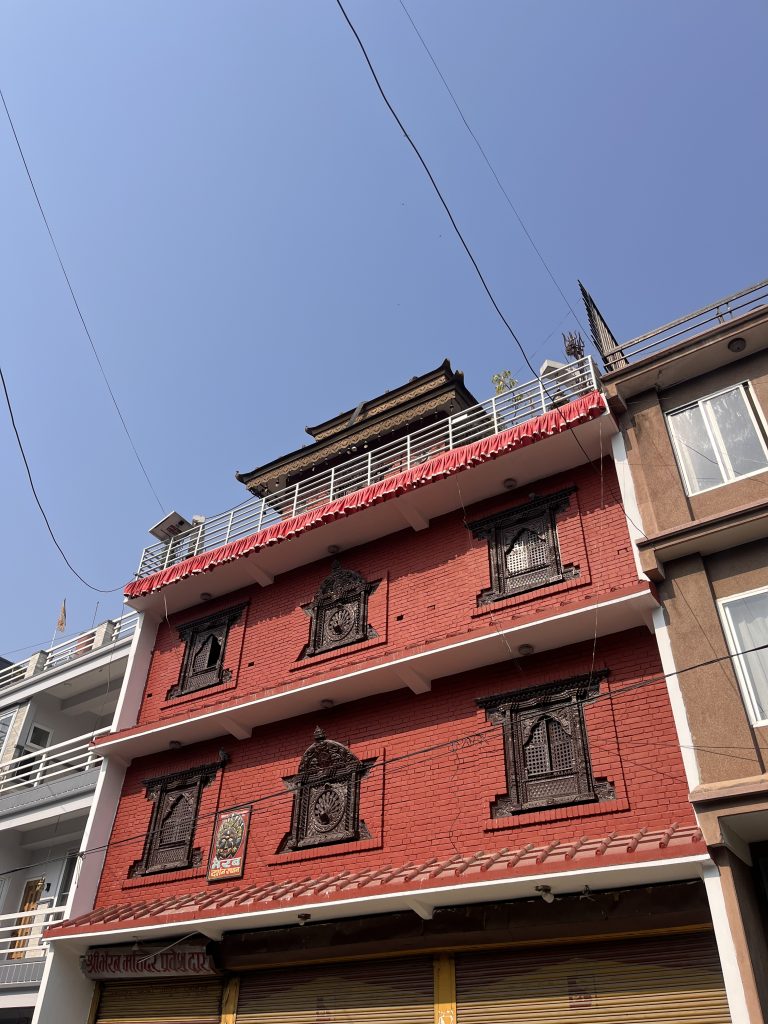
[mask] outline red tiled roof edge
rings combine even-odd
[[[496,458],[505,453],[563,432],[600,415],[608,409],[601,392],[595,391],[554,410],[541,415],[493,436],[441,454],[418,466],[313,510],[275,524],[254,534],[185,560],[151,575],[127,583],[124,593],[127,598],[145,596],[171,584],[247,555],[368,507],[417,488]]]
[[[279,882],[270,881],[244,887],[207,888],[195,893],[98,909],[70,921],[61,922],[45,930],[46,937],[76,936],[83,933],[114,932],[124,923],[126,929],[220,917],[230,917],[273,907],[316,902],[342,901],[383,894],[418,894],[421,890],[538,875],[549,869],[557,873],[651,861],[666,860],[707,853],[700,828],[673,824],[665,829],[643,829],[631,834],[587,837],[539,846],[531,844],[521,848],[453,856],[439,862],[433,858],[416,867],[411,860],[395,870],[389,865],[361,870],[352,874],[345,870],[313,879]],[[362,913],[358,903],[354,913]]]

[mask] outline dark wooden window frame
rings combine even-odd
[[[377,758],[359,759],[343,744],[327,739],[322,729],[316,728],[314,735],[314,741],[301,758],[298,773],[283,779],[286,788],[294,793],[290,831],[285,835],[276,853],[288,852],[371,838],[365,822],[360,819],[360,791],[362,779],[367,775]]]
[[[166,699],[193,693],[228,681],[231,677],[231,671],[223,667],[229,633],[232,626],[239,619],[247,605],[242,604],[190,622],[179,628],[178,633],[185,646],[179,677],[176,683],[167,691]],[[208,662],[203,666],[196,665],[196,658],[203,652],[205,643],[217,645],[217,655],[212,663]]]
[[[592,774],[587,731],[584,716],[584,702],[598,695],[601,682],[607,678],[609,670],[601,670],[588,675],[577,676],[509,693],[478,699],[477,704],[485,710],[488,721],[503,727],[507,792],[497,796],[491,804],[491,818],[498,818],[534,810],[615,799],[615,787],[607,778],[594,778]],[[548,736],[552,735],[548,723],[555,723],[559,733],[568,738],[570,762],[557,768],[531,770],[526,753],[535,731],[544,722]]]
[[[302,610],[310,617],[309,639],[299,656],[299,660],[327,653],[376,638],[377,634],[368,621],[368,601],[382,580],[367,582],[361,574],[353,570],[343,568],[337,560],[332,567],[331,573],[324,579],[312,601],[302,606]]]
[[[202,849],[194,847],[194,837],[202,792],[214,779],[218,771],[228,761],[224,755],[219,761],[144,780],[145,797],[154,804],[141,858],[133,863],[129,870],[129,877],[143,876],[200,866],[202,862]],[[172,843],[163,841],[163,825],[165,817],[171,812],[173,801],[186,800],[192,808],[191,821],[188,835]]]
[[[573,486],[552,494],[534,498],[525,504],[467,524],[475,538],[487,540],[491,586],[481,591],[477,598],[478,607],[579,576],[579,568],[572,564],[562,564],[557,533],[557,516],[569,507],[571,496],[577,489]],[[541,562],[527,571],[511,572],[508,568],[508,551],[513,541],[528,530],[543,538],[546,552]]]

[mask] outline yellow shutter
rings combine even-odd
[[[222,983],[218,980],[197,981],[192,979],[182,981],[177,979],[159,979],[150,982],[138,981],[104,982],[95,1024],[220,1024]]]
[[[366,961],[259,972],[242,976],[236,1024],[373,1024],[434,1024],[433,983],[433,961],[431,957],[411,960]]]
[[[625,1024],[730,1024],[720,965],[713,937],[709,933],[683,936],[563,947],[543,946],[533,949],[460,955],[456,957],[457,1002],[457,1024]]]

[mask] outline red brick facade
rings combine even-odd
[[[215,812],[247,803],[254,806],[243,885],[461,854],[577,839],[581,836],[694,824],[674,725],[654,639],[644,627],[521,659],[513,650],[509,662],[433,681],[431,692],[416,695],[404,689],[259,728],[249,740],[223,739],[143,758],[129,767],[95,906],[102,907],[182,894],[203,888]],[[557,517],[561,560],[579,567],[579,577],[480,608],[476,597],[489,583],[487,543],[473,539],[462,512],[442,516],[421,533],[409,530],[340,555],[343,565],[381,583],[370,599],[368,619],[377,635],[364,643],[313,659],[298,660],[308,637],[309,621],[301,606],[311,601],[330,568],[330,559],[280,576],[267,588],[256,586],[184,612],[160,627],[138,722],[144,727],[407,655],[437,643],[450,643],[527,619],[549,616],[639,585],[612,462],[606,460],[604,476],[587,466],[537,484],[541,496],[575,485],[568,510]],[[502,728],[489,723],[475,699],[598,670],[611,673],[585,711],[592,773],[613,782],[616,799],[490,819],[490,803],[506,789]],[[275,852],[290,826],[292,796],[281,781],[295,772],[318,724],[360,758],[378,759],[361,786],[360,815],[371,836],[359,842],[287,854]],[[230,760],[203,793],[194,841],[203,856],[200,867],[143,878],[128,878],[130,865],[140,857],[152,810],[141,780],[216,760],[222,748]],[[220,685],[188,696],[165,699],[179,674],[183,650],[177,627],[202,615],[245,601],[250,604],[229,634],[224,664],[232,676]],[[528,493],[504,495],[465,510],[468,522],[528,501]]]
[[[395,659],[436,643],[452,641],[530,618],[540,618],[637,585],[637,574],[612,462],[606,460],[604,477],[589,466],[544,481],[535,488],[542,496],[575,484],[569,508],[558,517],[558,533],[562,562],[578,565],[579,577],[478,609],[476,597],[489,581],[487,543],[472,538],[461,511],[443,516],[421,533],[406,529],[399,534],[338,556],[344,566],[360,572],[366,579],[383,581],[370,599],[369,620],[378,637],[329,655],[299,660],[308,638],[309,620],[301,607],[312,599],[331,566],[331,558],[281,576],[269,588],[253,587],[173,617],[171,624],[161,623],[138,723],[139,727],[311,683],[324,677]],[[178,678],[184,649],[176,629],[190,619],[248,600],[248,610],[231,629],[224,665],[233,673],[229,683],[188,696],[166,700],[166,693]],[[501,496],[466,509],[468,521],[527,502],[529,494]]]

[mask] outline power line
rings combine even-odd
[[[437,183],[420,151],[385,93],[362,40],[350,19],[341,1],[336,0],[337,5],[356,40],[370,71],[378,90],[391,114],[420,162],[432,186],[494,309],[517,346],[525,363],[534,377],[538,379],[542,389],[549,401],[552,410],[557,412],[587,461],[595,472],[600,472],[574,431],[574,425],[567,422],[561,410],[543,380],[536,372],[519,338],[499,306]],[[630,517],[620,496],[616,495],[610,481],[608,481],[609,491],[622,509],[626,518],[642,536],[648,539],[644,530]]]
[[[730,653],[677,669],[670,673],[661,672],[635,682],[607,689],[603,692],[585,700],[585,705],[589,706],[640,690],[646,687],[666,682],[669,678],[748,654],[768,650],[768,642],[735,654]],[[470,747],[495,733],[499,726],[487,725],[479,729],[388,758],[384,758],[374,764],[371,771],[407,762],[416,757],[431,754],[437,754],[447,748],[459,751],[466,748],[460,744]],[[140,833],[107,842],[80,852],[80,857],[101,852],[145,839],[149,833],[147,829]],[[726,745],[717,747],[694,744],[676,744],[664,743],[659,745],[717,753],[723,751],[754,750],[753,745]],[[656,741],[640,736],[635,743],[625,740],[619,741],[616,746],[602,748],[618,751],[619,757],[628,763],[648,767],[646,763],[627,756],[624,752],[624,748]],[[277,799],[287,798],[290,794],[284,788],[253,799],[243,806],[253,807]],[[0,877],[46,864],[47,860],[0,871]],[[197,821],[204,821],[217,815],[219,810],[198,816]]]
[[[112,593],[122,590],[121,586],[114,588],[107,589],[96,587],[83,578],[69,560],[54,533],[47,515],[36,490],[29,464],[19,433],[15,419],[13,409],[2,368],[0,366],[0,378],[12,426],[25,468],[30,487],[36,503],[42,516],[50,536],[64,561],[73,574],[88,588],[99,593]]]
[[[448,204],[420,150],[407,130],[387,96],[383,88],[360,36],[351,21],[341,1],[335,1],[356,40],[380,94],[390,112],[421,164],[435,192],[447,215],[456,235],[465,251],[488,298],[502,323],[516,344],[527,366],[534,377],[538,377],[542,389],[549,400],[552,409],[557,411],[566,427],[569,430],[588,463],[598,472],[597,468],[578,437],[573,430],[573,425],[568,423],[542,379],[537,374],[519,338],[498,304],[475,258],[458,225]],[[646,535],[639,527],[634,524],[641,534]],[[618,503],[624,508],[620,498]],[[611,493],[616,497],[611,487]]]
[[[154,487],[134,442],[107,376],[105,370],[82,312],[40,199],[4,96],[0,88],[0,95],[15,142],[46,229],[75,307],[114,406],[137,461],[161,511],[166,511]]]
[[[554,275],[548,263],[533,238],[529,230],[500,179],[485,150],[469,123],[460,105],[423,36],[413,19],[403,0],[399,0],[400,4],[450,97],[462,121],[494,178],[502,194],[513,213],[530,244],[554,285],[581,329],[587,334],[587,331]]]

